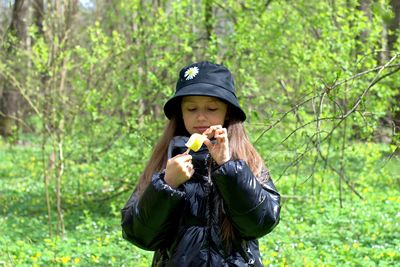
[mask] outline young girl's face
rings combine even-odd
[[[214,97],[202,96],[186,96],[183,97],[181,106],[183,117],[184,124],[186,129],[190,134],[197,133],[202,133],[212,125],[224,125],[225,118],[227,111],[227,104]]]

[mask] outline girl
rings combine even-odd
[[[243,125],[246,117],[236,98],[233,79],[229,70],[223,66],[206,62],[199,62],[186,67],[181,70],[175,94],[164,106],[164,112],[169,121],[144,171],[139,180],[139,184],[122,210],[122,221],[123,237],[137,246],[147,250],[155,250],[152,266],[262,266],[257,239],[269,233],[279,222],[280,206],[280,197],[261,158],[247,138]],[[192,133],[199,133],[208,137],[199,151],[187,153],[185,144]]]

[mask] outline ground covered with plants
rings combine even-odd
[[[347,147],[347,171],[352,178],[351,182],[361,199],[344,184],[340,192],[338,177],[329,170],[322,168],[315,169],[312,178],[305,168],[301,167],[296,175],[279,175],[286,157],[285,153],[278,153],[271,158],[270,168],[278,188],[283,196],[281,218],[281,222],[273,232],[260,240],[260,246],[265,266],[394,266],[400,261],[400,234],[399,230],[400,212],[400,159],[396,157],[389,158],[391,151],[384,146],[372,143],[354,143]],[[55,234],[50,238],[45,201],[40,148],[28,140],[21,145],[10,145],[4,142],[0,142],[0,175],[1,179],[0,198],[0,265],[7,266],[150,266],[152,253],[132,246],[121,237],[119,210],[130,195],[129,185],[118,195],[112,194],[113,190],[122,190],[106,179],[110,175],[114,175],[107,164],[123,164],[115,158],[114,152],[110,152],[107,158],[92,162],[67,162],[67,166],[74,171],[64,178],[63,206],[65,225],[65,234],[63,239]],[[130,158],[129,148],[119,152]],[[130,178],[133,184],[135,172],[133,168]],[[52,225],[52,231],[56,231],[56,225]],[[57,216],[54,209],[51,216]]]

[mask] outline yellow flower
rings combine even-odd
[[[75,264],[78,264],[80,262],[80,258],[75,258],[74,261]]]
[[[98,263],[99,261],[99,256],[92,255],[91,257],[93,262],[94,262]]]
[[[35,263],[38,259],[39,258],[43,255],[39,252],[38,251],[35,255],[31,256],[32,261]]]
[[[360,246],[359,243],[355,242],[356,243],[352,243],[354,244],[352,245],[354,249],[360,248],[358,247]]]
[[[68,263],[70,261],[71,257],[69,256],[65,256],[61,257],[61,262],[64,264]]]
[[[396,256],[396,253],[393,251],[389,251],[391,252],[387,252],[388,256],[392,258]]]

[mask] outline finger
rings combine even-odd
[[[204,143],[207,147],[210,152],[213,146],[214,146],[210,140],[208,139],[207,138],[204,142]]]
[[[211,128],[209,129],[214,130],[221,129],[222,127],[222,125],[213,125],[209,127]]]
[[[188,154],[180,154],[178,158],[177,159],[178,161],[183,162],[188,162],[192,160],[192,155]]]
[[[226,134],[227,133],[227,129],[225,128],[218,128],[216,129],[215,130],[215,134]]]
[[[202,134],[206,136],[206,137],[210,139],[211,138],[213,137],[212,132],[213,134],[213,130],[210,128],[209,128],[205,130]]]
[[[181,163],[180,166],[181,171],[185,173],[186,175],[193,169],[193,165],[190,163]]]
[[[217,137],[215,138],[218,144],[219,143],[223,143],[227,140],[226,139],[225,137]]]
[[[194,166],[193,165],[189,163],[189,164],[186,165],[186,167],[190,172],[192,170]]]
[[[224,142],[228,140],[228,138],[226,130],[222,129],[220,130],[218,130],[217,134],[214,135],[216,136],[214,136],[217,141],[217,142],[222,143],[220,142]]]
[[[186,170],[184,171],[187,178],[189,178],[194,174],[194,170],[193,166],[187,166]]]
[[[188,157],[190,157],[190,160],[192,156],[184,152],[185,153],[179,154],[178,154],[170,159],[182,159],[184,160]]]
[[[215,138],[222,137],[227,137],[227,132],[223,131],[218,131],[220,132],[216,132],[214,136]]]
[[[222,128],[222,125],[213,125],[208,128],[208,129],[203,132],[203,135],[205,135],[210,139],[214,137],[215,133],[215,131]]]

